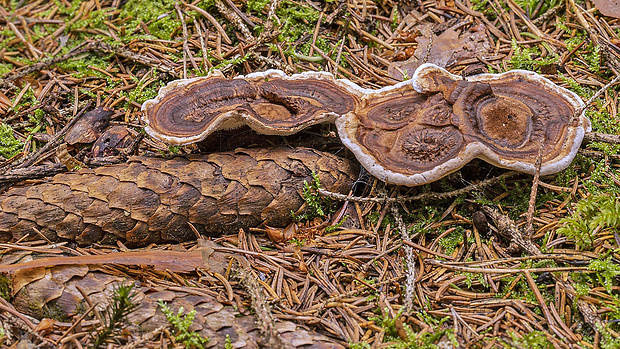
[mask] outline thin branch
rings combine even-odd
[[[594,132],[589,132],[584,135],[584,140],[591,142],[600,142],[614,144],[620,144],[620,135],[611,134],[607,134]]]
[[[596,272],[586,267],[559,267],[537,268],[524,269],[520,268],[479,268],[454,265],[449,262],[432,259],[426,259],[425,262],[432,265],[455,271],[474,273],[491,274],[515,274],[527,272],[533,273],[554,272]]]
[[[479,190],[487,186],[495,184],[505,179],[516,176],[520,172],[514,171],[509,171],[499,176],[485,180],[475,184],[470,185],[460,189],[443,193],[430,192],[408,197],[391,198],[387,197],[382,198],[376,197],[361,197],[336,193],[320,188],[319,191],[320,194],[337,200],[364,203],[372,202],[377,203],[392,203],[396,202],[401,203],[424,200],[441,200],[454,197],[474,191]]]

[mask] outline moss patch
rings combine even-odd
[[[130,0],[123,5],[120,17],[125,18],[129,17],[133,19],[128,21],[126,26],[129,31],[139,27],[141,22],[145,24],[152,35],[159,39],[170,40],[173,32],[182,25],[178,18],[174,7],[175,1],[171,0],[162,0],[158,1],[150,0]]]
[[[10,158],[14,156],[23,149],[23,143],[16,139],[14,135],[13,130],[10,126],[4,123],[0,123],[0,155],[6,159]]]

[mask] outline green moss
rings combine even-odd
[[[488,289],[490,286],[486,279],[485,279],[483,274],[479,273],[475,273],[463,272],[461,273],[456,273],[459,275],[463,275],[467,278],[464,281],[464,282],[470,290],[474,284],[476,280],[484,289]]]
[[[602,57],[601,53],[600,52],[600,46],[595,46],[592,44],[590,44],[588,54],[582,54],[582,55],[585,59],[589,69],[595,73],[599,73],[601,69]]]
[[[171,154],[179,154],[181,149],[181,146],[177,145],[168,145],[168,152]]]
[[[104,71],[107,71],[110,65],[109,61],[113,54],[104,55],[100,55],[92,53],[87,53],[56,64],[57,67],[67,72],[70,72],[73,77],[82,78],[90,76],[104,79],[108,82],[108,87],[114,87],[117,83],[109,75],[105,74],[98,70],[90,68],[94,67]]]
[[[581,85],[571,77],[566,76],[562,74],[559,74],[559,78],[565,83],[568,85],[568,89],[569,89],[577,94],[581,97],[585,99],[589,98],[590,97],[594,94],[594,93],[595,92],[588,88]]]
[[[210,71],[209,72],[216,70],[220,70],[226,67],[231,66],[236,66],[248,60],[250,56],[250,52],[245,55],[246,56],[225,60],[224,60],[217,65],[208,70]]]
[[[580,167],[579,164],[585,158],[578,154],[575,158],[571,165],[565,170],[558,173],[554,176],[554,183],[559,186],[569,187],[572,186],[572,182],[575,178],[579,176],[579,171],[577,171],[577,168]]]
[[[521,278],[513,288],[510,292],[510,298],[515,299],[519,299],[530,304],[538,304],[536,297],[525,279]],[[496,298],[502,298],[509,292],[507,286],[511,284],[518,276],[512,276],[501,279],[503,286],[500,290],[500,292],[496,294]],[[540,309],[535,308],[536,313],[540,313]]]
[[[24,144],[15,138],[13,130],[8,124],[0,123],[0,155],[6,159],[13,157],[23,149]]]
[[[575,206],[575,212],[569,217],[560,220],[561,227],[557,229],[558,234],[563,235],[574,241],[576,245],[583,249],[587,250],[593,248],[593,243],[597,236],[593,232],[608,229],[618,232],[620,228],[620,200],[617,196],[606,195],[602,194],[588,197],[578,202]]]
[[[89,307],[86,301],[82,299],[76,306],[74,312],[75,314],[79,314],[79,315],[83,314],[87,311]]]
[[[593,287],[597,287],[601,285],[608,289],[610,285],[618,286],[618,276],[620,272],[620,268],[617,263],[613,262],[613,259],[608,257],[602,257],[597,260],[591,262],[589,268],[598,272],[596,273],[571,273],[571,277],[575,283],[574,285],[578,295],[588,295]],[[620,323],[612,320],[620,319],[620,298],[617,294],[609,293],[605,304],[606,312],[601,313],[604,322],[607,322],[606,326],[597,329],[602,336],[600,344],[600,348],[611,349],[620,348],[620,340],[616,339],[609,333],[608,329],[612,329],[617,332],[620,328]],[[584,336],[584,340],[589,343],[593,343],[593,338],[588,332],[580,333]],[[576,302],[573,302],[573,311],[577,314]]]
[[[98,10],[89,12],[87,17],[82,19],[78,20],[70,25],[67,29],[69,31],[73,31],[79,29],[97,29],[106,30],[107,26],[103,23],[108,19],[110,15],[111,9],[104,10]]]
[[[45,111],[39,108],[37,109],[35,109],[32,113],[28,115],[29,121],[33,123],[34,124],[39,124],[43,122],[45,114]]]
[[[576,282],[574,285],[577,295],[582,296],[588,295],[591,291],[591,286],[590,288],[587,284],[583,283]]]
[[[382,316],[370,317],[369,320],[374,321],[376,325],[384,329],[385,331],[385,335],[389,338],[398,338],[398,331],[396,328],[396,319],[401,315],[403,308],[401,308],[402,310],[398,312],[394,319],[388,315],[389,313],[388,309],[384,309],[386,310]]]
[[[38,103],[38,102],[34,94],[34,90],[30,86],[22,96],[18,104],[13,107],[13,110],[17,112],[18,111],[23,108],[27,108],[33,106]],[[14,98],[13,103],[15,103],[15,99]]]
[[[247,5],[248,12],[249,11],[260,13],[265,9],[266,5],[270,3],[270,0],[248,0]]]
[[[0,49],[10,49],[8,48],[15,49],[16,47],[20,47],[24,45],[20,43],[15,44],[17,45],[16,46],[12,45],[9,48],[9,42],[13,40],[16,36],[15,36],[14,32],[9,29],[5,29],[5,30],[0,31],[0,39],[2,39],[0,42]]]
[[[160,88],[165,85],[165,82],[161,80],[152,81],[148,86],[144,86],[143,82],[138,81],[137,86],[127,92],[123,91],[120,95],[124,95],[131,101],[140,104],[144,103],[146,100],[154,98],[157,95]],[[125,106],[129,107],[130,103],[128,102]]]
[[[600,344],[602,349],[616,349],[620,348],[620,338],[617,338],[612,335],[606,328],[600,328],[599,326],[598,331],[601,333],[602,337],[601,344]],[[618,320],[618,318],[616,318],[612,320]]]
[[[348,346],[349,349],[370,349],[372,348],[371,345],[366,342],[360,342],[356,343],[350,342]]]
[[[376,211],[372,211],[367,215],[367,219],[369,223],[373,224],[373,225],[377,223],[380,217],[380,212]]]
[[[132,31],[139,26],[141,22],[145,23],[152,35],[160,39],[170,40],[173,32],[181,26],[181,22],[177,17],[174,5],[176,1],[172,0],[129,0],[123,7],[119,17],[124,18],[129,17],[134,18],[126,23],[127,31]]]
[[[550,9],[557,6],[563,2],[560,0],[543,0],[539,10],[535,14],[534,12],[539,5],[542,0],[515,0],[518,6],[522,8],[528,15],[528,17],[536,18],[537,16],[546,12]]]
[[[569,168],[556,176],[556,180],[559,185],[569,186],[571,181],[577,176],[587,170],[593,169],[583,183],[590,193],[595,194],[606,192],[620,194],[620,187],[614,180],[613,176],[620,179],[620,172],[617,168],[610,166],[606,162],[578,155]],[[593,106],[586,110],[586,116],[592,121],[592,128],[598,132],[610,134],[620,134],[620,120],[612,117],[608,111],[604,108],[605,101],[603,96],[594,102]],[[560,79],[567,84],[569,89],[579,95],[582,99],[586,100],[592,97],[596,91],[580,84],[570,77],[565,76],[560,74]],[[600,151],[608,155],[620,154],[620,145],[598,142],[592,142],[588,144],[588,149]],[[613,87],[609,90],[620,90],[618,87]],[[578,172],[576,168],[582,169]]]
[[[16,37],[15,33],[13,31],[7,27],[5,27],[5,29],[0,30],[0,37],[4,38],[4,40],[11,39]]]
[[[329,55],[333,49],[335,47],[331,45],[329,41],[322,37],[317,37],[317,39],[314,45],[322,51]],[[312,43],[311,41],[308,41],[304,43],[299,47],[299,52],[300,52],[304,55],[308,56],[309,55]]]
[[[586,111],[586,115],[592,123],[592,127],[597,132],[611,134],[620,134],[620,120],[617,118],[613,118],[609,112],[603,108],[604,99],[600,99],[595,102],[595,105]],[[593,142],[588,145],[590,149],[603,151],[604,153],[609,155],[614,154],[620,154],[620,145],[607,143]]]
[[[515,299],[519,299],[530,304],[538,304],[538,301],[533,291],[525,278],[521,277],[514,287],[510,291],[510,298]],[[528,260],[521,263],[520,269],[546,268],[556,267],[558,265],[552,260]],[[516,275],[507,277],[501,279],[501,285],[500,292],[495,296],[498,298],[503,298],[508,292],[508,286],[512,284],[517,277]],[[554,293],[550,292],[544,285],[538,285],[539,290],[544,299],[547,303],[554,301]],[[538,314],[542,314],[541,309],[537,307],[533,310]],[[534,279],[537,280],[540,275],[533,275]]]
[[[513,341],[512,345],[518,348],[543,349],[550,349],[554,348],[553,343],[549,341],[545,332],[541,331],[532,331],[528,332],[521,336],[515,332],[511,332],[510,335]]]
[[[483,13],[487,16],[492,19],[495,17],[494,13],[492,9],[488,4],[488,0],[471,0],[472,8],[475,11],[481,12]]]
[[[541,53],[539,49],[535,46],[530,48],[518,45],[514,39],[512,42],[513,54],[510,60],[510,63],[513,69],[522,69],[536,71],[540,72],[540,67],[549,65],[557,63],[558,61],[556,57],[541,57]]]
[[[568,33],[570,33],[572,30],[567,24],[566,16],[564,15],[562,16],[557,16],[556,28],[560,30],[562,30]],[[565,42],[567,45],[568,47],[568,41],[573,38],[568,38],[570,39],[566,39]],[[569,48],[567,47],[568,50],[570,50],[573,48]]]
[[[56,29],[55,26],[49,25],[34,25],[31,32],[32,32],[31,36],[35,42],[39,40],[48,36]]]
[[[303,35],[307,33],[312,33],[315,25],[319,17],[319,12],[308,6],[303,6],[290,1],[285,0],[280,3],[280,5],[276,11],[276,13],[283,25],[279,27],[280,33],[278,37],[278,41],[283,42],[293,42],[299,39]]]
[[[81,91],[79,92],[88,96],[93,99],[96,99],[97,97],[98,96],[89,89],[83,88],[82,88],[78,91]]]
[[[605,317],[609,320],[615,320],[617,321],[609,321],[607,326],[613,329],[617,332],[620,328],[620,324],[617,320],[620,319],[620,296],[614,294],[610,294],[610,302],[606,306],[610,311],[603,315]],[[609,331],[605,328],[603,329],[599,328],[599,332],[603,335],[603,339],[601,344],[601,348],[607,349],[608,348],[620,348],[620,339],[617,339],[610,335]]]
[[[385,346],[381,346],[382,348],[397,349],[415,348],[418,349],[430,349],[441,348],[436,344],[445,336],[455,348],[458,344],[452,328],[445,328],[444,323],[450,319],[449,317],[438,319],[423,312],[420,313],[424,323],[432,327],[433,331],[427,331],[415,332],[409,324],[403,322],[403,327],[406,333],[406,339],[402,339],[399,335],[396,326],[396,321],[402,313],[402,307],[394,319],[386,315],[368,318],[378,326],[385,330],[385,335],[383,339]],[[361,343],[353,343],[351,347],[364,348],[368,347]],[[384,314],[390,314],[386,310]]]
[[[600,161],[596,159],[582,156],[578,156],[576,163],[580,164],[581,169],[588,175],[586,178],[581,180],[581,182],[586,188],[589,193],[594,195],[607,193],[616,195],[620,194],[620,187],[614,180],[614,178],[620,178],[620,171],[604,161]]]
[[[334,225],[326,227],[325,230],[326,233],[330,233],[335,231],[341,227],[349,217],[348,215],[345,215],[339,222]]]
[[[172,34],[180,28],[181,24],[174,7],[175,1],[171,0],[129,0],[123,6],[118,18],[129,19],[117,25],[125,34],[116,33],[119,40],[124,43],[134,40],[146,39],[150,40],[155,39],[172,40]],[[103,21],[113,21],[111,9],[103,9],[89,12],[86,17],[82,17],[67,27],[66,32],[76,33],[78,39],[73,42],[80,42],[87,38],[91,39],[96,38],[112,44],[116,40],[108,35],[95,35],[84,32],[84,29],[96,29],[107,31],[108,27]],[[73,1],[71,7],[67,8],[58,3],[60,9],[60,13],[66,15],[65,19],[67,23],[74,19],[80,6],[81,1]],[[194,11],[186,11],[186,22],[190,23],[195,13]],[[149,30],[149,34],[141,32],[141,23],[145,24]]]
[[[501,205],[506,209],[509,216],[514,219],[517,219],[522,213],[527,211],[529,207],[529,200],[531,193],[531,180],[527,181],[516,181],[508,183],[504,182],[500,183],[502,190],[508,193],[506,197],[500,201]],[[536,208],[540,208],[544,203],[557,197],[557,193],[539,191],[537,195]],[[492,204],[498,204],[496,202]]]
[[[463,234],[464,228],[459,226],[459,227],[446,236],[438,240],[439,245],[444,248],[444,254],[448,255],[452,255],[457,247],[463,243]]]
[[[5,275],[0,275],[0,297],[4,298],[5,300],[10,301],[12,297],[12,282],[10,278]]]
[[[62,14],[66,15],[71,18],[75,16],[83,1],[84,0],[75,0],[70,2],[71,6],[67,8],[65,6],[60,0],[53,0],[54,4],[59,8],[59,13]]]
[[[398,11],[393,11],[392,17],[391,20],[391,26],[392,30],[395,30],[398,26],[400,22],[399,15]]]
[[[20,291],[27,303],[26,306],[30,312],[29,316],[30,315],[35,317],[39,317],[39,318],[43,316],[43,307],[41,303],[37,301],[33,301],[31,297],[29,295],[28,297],[29,291],[25,288]]]
[[[43,307],[43,317],[46,318],[53,319],[57,321],[64,322],[69,320],[69,318],[67,314],[58,304],[54,303],[53,304],[49,303]]]
[[[274,21],[274,26],[276,26],[279,33],[277,40],[281,45],[286,55],[292,57],[296,62],[301,60],[318,63],[323,62],[324,58],[315,52],[313,56],[309,56],[312,44],[312,40],[305,40],[302,42],[298,42],[303,36],[313,32],[320,13],[312,7],[290,1],[283,0],[275,11],[282,24],[278,26]],[[314,43],[315,46],[335,61],[339,59],[339,64],[346,69],[349,65],[346,58],[347,54],[343,52],[338,59],[338,50],[342,41],[335,42],[320,35],[319,35]],[[250,0],[247,7],[248,11],[255,12],[258,17],[265,20],[272,20],[265,17],[265,7],[270,2],[267,0]],[[258,26],[254,28],[256,35],[261,33],[264,28],[263,26]],[[272,44],[267,44],[273,51],[277,51],[278,47]]]
[[[0,63],[0,77],[3,77],[9,73],[13,69],[13,65],[9,63]]]

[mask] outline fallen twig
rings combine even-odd
[[[348,201],[362,203],[392,203],[396,202],[401,203],[424,200],[441,200],[454,197],[484,188],[484,187],[492,185],[519,174],[517,171],[508,171],[496,177],[485,180],[475,184],[470,185],[460,189],[448,192],[442,193],[429,192],[409,197],[398,197],[392,198],[386,197],[382,198],[376,197],[360,197],[335,193],[326,190],[321,188],[319,190],[320,194],[331,198],[343,201]]]

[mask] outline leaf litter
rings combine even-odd
[[[325,197],[309,190],[306,205],[324,205],[323,215],[307,215],[290,227],[249,228],[195,242],[151,245],[140,249],[127,248],[123,243],[80,246],[71,241],[46,241],[43,233],[2,244],[2,269],[7,271],[0,281],[2,346],[75,347],[89,346],[103,329],[112,303],[127,299],[139,305],[117,323],[106,345],[114,347],[159,347],[185,343],[181,331],[174,328],[157,302],[162,301],[180,320],[192,320],[186,330],[207,339],[206,347],[350,347],[354,348],[451,347],[617,347],[619,341],[618,222],[613,219],[620,189],[617,144],[589,136],[574,164],[561,174],[533,181],[527,174],[497,179],[503,172],[479,161],[436,183],[415,189],[384,187],[374,179],[362,177],[352,199],[325,203]],[[423,61],[439,64],[457,74],[504,71],[527,66],[588,99],[619,74],[618,22],[600,1],[463,1],[373,2],[215,1],[188,4],[108,1],[0,2],[0,65],[1,155],[5,158],[0,165],[7,179],[38,181],[61,163],[55,157],[67,124],[80,113],[98,106],[114,109],[111,124],[139,130],[140,105],[171,79],[204,75],[215,66],[229,76],[274,68],[290,71],[326,70],[370,89],[396,83]],[[256,137],[246,130],[235,130],[235,138],[223,132],[216,143],[173,148],[144,137],[132,151],[145,155],[192,154],[202,149],[224,150],[251,145],[266,146],[284,142],[338,152],[341,147],[329,127],[320,127],[284,141],[278,137]],[[610,85],[597,96],[588,112],[596,132],[618,135],[618,85]],[[88,146],[65,146],[66,155],[87,166],[123,161],[123,156],[87,159]],[[133,285],[131,297],[121,298],[120,287]],[[184,264],[170,265],[169,255],[180,256]],[[422,194],[424,199],[406,200]]]

